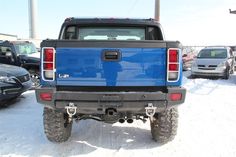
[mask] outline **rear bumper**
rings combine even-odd
[[[71,103],[74,103],[78,108],[77,113],[86,114],[104,114],[106,109],[112,108],[119,112],[145,113],[145,107],[147,107],[148,103],[152,103],[154,107],[158,107],[157,108],[156,112],[161,112],[168,108],[170,108],[178,105],[184,103],[185,99],[186,91],[183,87],[175,88],[167,88],[167,94],[159,91],[155,92],[90,92],[60,91],[56,91],[56,88],[51,88],[41,87],[36,89],[36,97],[38,102],[52,108],[63,109]],[[39,95],[43,93],[51,93],[52,97],[50,101],[46,101],[41,99]],[[170,95],[173,93],[178,93],[182,94],[181,98],[176,101],[171,101]]]

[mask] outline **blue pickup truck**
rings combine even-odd
[[[73,120],[81,120],[92,119],[109,123],[123,122],[131,123],[135,120],[141,120],[145,122],[150,119],[152,138],[159,143],[165,143],[173,139],[177,131],[177,127],[178,113],[177,106],[185,101],[186,90],[181,85],[182,73],[181,44],[177,41],[165,41],[160,24],[156,21],[152,19],[104,19],[97,18],[91,19],[69,18],[63,22],[58,40],[44,40],[41,44],[41,86],[35,90],[38,103],[44,104],[44,127],[45,133],[48,139],[53,142],[64,142],[70,137]]]

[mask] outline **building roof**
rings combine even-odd
[[[232,9],[229,10],[231,14],[236,14],[236,10],[230,10]]]
[[[0,33],[0,35],[8,36],[12,37],[16,37],[17,39],[17,35],[13,35],[9,34]]]

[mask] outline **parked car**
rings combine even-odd
[[[195,55],[194,54],[186,53],[188,54],[183,54],[182,57],[183,65],[183,69],[184,71],[191,70],[191,68]]]
[[[40,85],[39,65],[40,63],[40,54],[33,43],[32,42],[24,41],[0,41],[0,63],[5,64],[13,65],[22,67],[28,70],[30,74],[33,83],[33,87],[36,87]]]
[[[17,98],[19,96],[24,92],[31,88],[32,84],[32,82],[30,78],[30,75],[28,71],[20,67],[9,65],[4,64],[0,64],[0,105],[2,105],[6,103],[10,100]]]
[[[197,56],[192,65],[191,72],[192,77],[199,76],[212,76],[223,77],[224,79],[228,79],[230,75],[234,73],[234,57],[232,51],[230,47],[207,47],[203,49],[202,49]]]

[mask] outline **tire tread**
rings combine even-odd
[[[151,123],[151,132],[154,140],[159,143],[164,144],[172,140],[173,140],[177,133],[178,121],[178,112],[177,108],[172,108],[168,110],[165,110],[167,111],[161,113],[157,113],[155,116],[155,120],[152,122]]]

